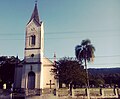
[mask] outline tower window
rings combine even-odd
[[[36,37],[37,36],[34,35],[30,36],[30,38],[31,44],[29,45],[33,45],[31,46],[35,45]]]

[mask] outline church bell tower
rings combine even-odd
[[[24,56],[24,62],[22,74],[22,81],[21,88],[28,89],[42,89],[43,87],[43,66],[42,62],[43,63],[44,47],[44,35],[43,22],[40,20],[37,7],[37,3],[36,1],[35,6],[33,12],[30,19],[27,24],[26,27],[25,43]]]

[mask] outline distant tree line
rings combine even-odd
[[[102,69],[89,69],[89,73],[91,78],[90,79],[91,86],[93,84],[97,87],[99,87],[101,85],[104,87],[120,87],[120,68],[106,68]]]

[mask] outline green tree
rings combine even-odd
[[[85,71],[82,65],[76,60],[72,58],[70,58],[65,57],[57,61],[55,65],[54,64],[54,69],[52,69],[52,71],[54,74],[56,79],[59,79],[59,82],[60,84],[65,83],[67,86],[71,81],[75,86],[76,84],[79,85],[77,84],[82,85],[84,84],[85,86]]]
[[[94,87],[99,87],[104,85],[105,83],[104,79],[102,78],[98,75],[90,75],[90,79],[89,80],[91,87],[93,86]]]
[[[2,86],[5,82],[7,84],[7,88],[10,88],[12,83],[14,82],[14,75],[16,62],[20,61],[19,62],[21,61],[17,58],[13,56],[12,57],[2,56],[0,58],[0,86],[2,89]]]
[[[77,45],[75,48],[75,54],[77,59],[82,63],[84,63],[86,71],[86,82],[88,88],[89,86],[89,80],[87,66],[87,62],[93,61],[95,48],[91,43],[92,42],[88,39],[84,40],[82,40],[81,45]]]

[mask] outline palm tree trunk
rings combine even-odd
[[[85,63],[86,75],[86,87],[87,95],[87,99],[90,99],[89,86],[89,78],[87,66],[87,60],[85,58]]]
[[[86,76],[86,83],[88,89],[89,87],[89,78],[87,66],[87,60],[85,58],[85,64]]]

